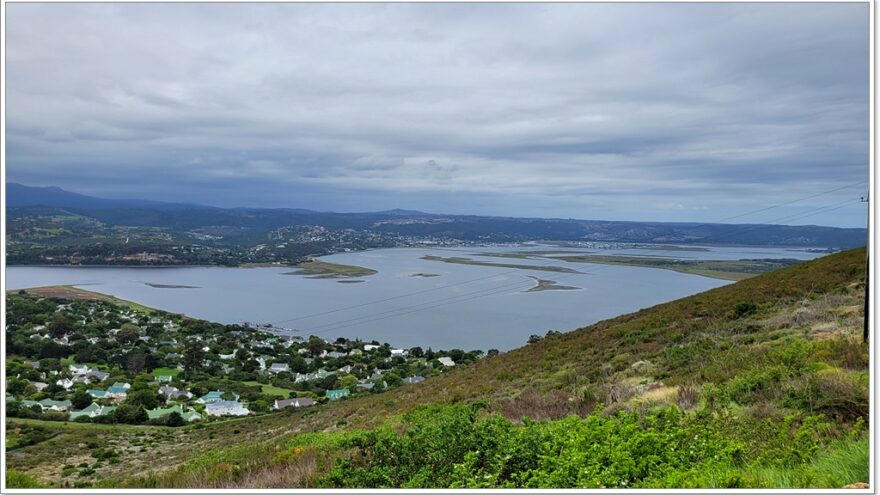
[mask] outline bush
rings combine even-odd
[[[738,302],[734,305],[734,318],[740,318],[751,315],[757,312],[757,305],[751,302],[742,300]]]
[[[43,487],[34,476],[25,473],[11,468],[7,468],[6,473],[6,488],[41,488]]]
[[[656,486],[673,473],[682,479],[693,477],[700,469],[716,463],[740,464],[743,447],[736,442],[723,438],[716,426],[710,422],[692,421],[673,407],[643,417],[635,413],[621,413],[608,417],[601,416],[598,410],[586,418],[574,417],[539,423],[526,420],[520,427],[497,415],[479,416],[479,407],[458,405],[421,407],[405,417],[403,434],[398,434],[389,428],[373,430],[356,436],[345,447],[356,450],[352,457],[338,460],[336,466],[322,479],[325,485],[342,487],[551,487],[621,487]]]

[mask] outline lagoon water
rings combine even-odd
[[[549,330],[569,331],[604,319],[731,283],[721,280],[659,269],[553,261],[545,259],[513,259],[473,256],[469,253],[533,250],[560,250],[607,254],[659,256],[692,259],[788,258],[811,259],[821,255],[797,249],[742,247],[709,247],[707,251],[640,249],[584,249],[531,244],[524,246],[472,248],[408,248],[375,250],[326,256],[323,261],[368,267],[379,271],[357,283],[339,283],[338,279],[314,279],[297,275],[285,275],[288,267],[244,268],[198,267],[137,268],[109,267],[6,267],[6,289],[15,289],[54,285],[73,285],[172,312],[225,323],[248,321],[283,326],[305,336],[312,334],[331,339],[345,337],[390,342],[392,346],[506,350],[523,345],[531,334],[544,334]],[[486,262],[562,266],[584,273],[577,274],[445,263],[420,259],[425,255],[466,257]],[[527,292],[536,283],[530,276],[553,281],[580,289]],[[437,274],[427,278],[416,274]]]

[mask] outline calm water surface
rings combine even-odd
[[[313,279],[296,275],[285,275],[291,268],[232,268],[210,267],[138,268],[84,267],[7,267],[6,276],[7,290],[52,285],[73,285],[165,310],[225,323],[248,321],[277,324],[304,335],[315,334],[327,338],[345,337],[388,342],[394,346],[507,350],[524,344],[529,335],[571,330],[614,316],[724,285],[727,281],[657,269],[551,261],[467,256],[471,253],[510,251],[523,249],[581,251],[600,254],[665,256],[692,259],[786,258],[812,259],[820,254],[779,248],[713,247],[708,251],[661,251],[654,249],[577,249],[535,245],[521,247],[384,249],[322,257],[324,261],[368,267],[378,271],[377,275],[362,278],[363,283],[340,283],[334,279]],[[469,257],[487,262],[564,266],[584,273],[572,274],[532,270],[452,264],[419,259],[425,255]],[[580,289],[525,292],[535,284],[529,276],[552,280]],[[147,284],[191,286],[195,288],[157,288]],[[437,274],[432,277],[419,277],[414,274]]]

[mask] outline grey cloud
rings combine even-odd
[[[180,196],[212,204],[312,207],[322,209],[370,210],[396,207],[470,213],[708,221],[868,178],[868,5],[861,4],[12,4],[7,6],[7,179],[26,183],[56,185],[107,196],[145,195],[167,200]],[[854,211],[811,220],[861,226],[865,213]],[[822,205],[820,197],[802,208]]]

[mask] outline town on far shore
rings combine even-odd
[[[6,354],[6,406],[7,416],[62,421],[179,426],[198,421],[214,421],[224,417],[266,414],[286,408],[302,408],[404,386],[414,386],[429,377],[483,358],[483,351],[394,348],[387,343],[341,338],[331,341],[315,336],[282,335],[269,324],[220,324],[147,308],[91,298],[71,299],[37,295],[22,291],[7,293]]]

